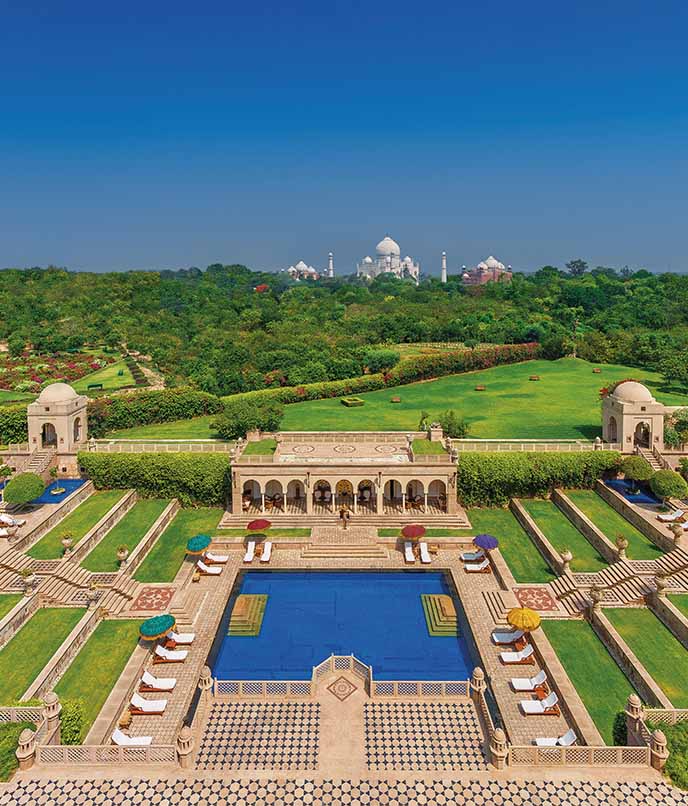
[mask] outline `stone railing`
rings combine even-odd
[[[91,451],[107,453],[179,453],[183,452],[220,453],[229,453],[235,448],[235,442],[227,442],[220,440],[158,440],[154,441],[146,440],[95,440],[89,443],[88,448]]]
[[[688,720],[688,709],[657,709],[644,707],[643,712],[645,722],[650,722],[654,724],[669,725],[674,725]]]
[[[304,698],[311,698],[313,691],[312,682],[307,680],[299,681],[278,681],[274,680],[262,681],[251,681],[245,680],[233,681],[213,680],[213,697],[217,700],[244,698],[267,698],[271,697]]]
[[[67,556],[68,561],[79,563],[97,544],[124,516],[136,504],[138,497],[135,490],[128,490],[113,506],[82,538]]]
[[[13,706],[11,707],[0,707],[0,723],[22,722],[27,721],[38,725],[44,716],[44,706]]]
[[[15,606],[0,622],[0,647],[4,646],[19,630],[38,609],[39,605],[39,596],[35,591],[31,596],[27,596],[20,600]]]
[[[12,547],[18,550],[22,550],[34,544],[95,491],[93,483],[89,480],[62,501],[51,513],[48,517],[24,535],[11,542]]]
[[[470,694],[470,681],[436,681],[432,680],[418,681],[380,681],[374,680],[372,684],[371,698],[390,699],[394,698],[425,697],[436,699],[453,698],[468,698]]]
[[[586,746],[555,747],[517,746],[511,745],[508,749],[507,764],[512,767],[531,767],[536,766],[557,767],[566,766],[589,767],[650,766],[650,748],[625,746],[621,747],[605,746],[594,747]]]
[[[617,444],[588,442],[577,440],[534,440],[529,439],[517,440],[483,439],[451,439],[452,448],[460,452],[581,452],[599,449],[610,450],[619,450],[621,446]]]
[[[1,453],[5,454],[26,454],[30,453],[30,447],[28,442],[24,443],[9,443],[6,450]]]
[[[416,453],[411,449],[409,456],[411,461],[415,464],[454,464],[449,453],[431,454]]]
[[[274,455],[272,454],[265,455],[257,454],[250,455],[242,454],[239,460],[242,464],[270,464],[274,463]]]
[[[181,507],[178,499],[173,499],[166,507],[139,542],[127,559],[125,567],[127,575],[131,576],[141,563],[152,546],[169,525],[174,518]]]
[[[126,765],[177,764],[177,752],[174,745],[153,745],[146,747],[123,747],[112,745],[37,745],[36,750],[36,764],[44,766],[82,765],[104,765],[119,766]]]

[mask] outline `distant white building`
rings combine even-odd
[[[465,285],[484,285],[490,282],[510,282],[512,278],[512,273],[511,266],[506,266],[493,256],[489,256],[486,260],[482,261],[475,267],[467,270],[466,266],[462,266],[462,280]]]
[[[323,277],[334,278],[334,265],[333,252],[328,253],[328,266],[326,271],[321,271],[312,266],[310,266],[301,260],[285,269],[279,271],[288,273],[292,279],[299,281],[302,280],[317,280]]]
[[[366,278],[371,280],[384,273],[391,273],[402,279],[413,279],[418,285],[420,272],[420,264],[416,262],[409,255],[402,259],[399,245],[387,234],[376,246],[376,259],[369,256],[364,257],[361,262],[357,264],[357,276]]]

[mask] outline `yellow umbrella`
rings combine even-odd
[[[537,612],[529,608],[523,607],[511,609],[508,613],[507,620],[510,625],[525,632],[531,632],[540,626],[541,619]]]

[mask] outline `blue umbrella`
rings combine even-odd
[[[473,544],[477,547],[487,551],[497,548],[499,544],[498,538],[488,534],[478,534],[473,540]]]

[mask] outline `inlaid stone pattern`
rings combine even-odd
[[[425,770],[482,770],[487,768],[482,747],[483,739],[481,729],[472,703],[366,703],[365,710],[366,751],[369,769],[378,771]]]
[[[239,703],[214,703],[200,744],[196,765],[197,769],[212,770],[317,770],[319,736],[320,706],[316,703],[261,703],[243,702]]]
[[[381,804],[414,806],[418,804],[450,804],[458,806],[481,804],[508,806],[530,806],[535,803],[550,806],[688,806],[688,794],[672,788],[665,783],[553,781],[469,780],[405,781],[359,780],[245,780],[208,778],[180,780],[146,780],[22,780],[0,792],[0,806],[79,806],[85,804],[117,804],[121,806],[160,804],[167,806],[193,804],[231,804],[251,806],[263,806],[279,804],[325,806],[344,804]]]
[[[528,607],[535,610],[544,611],[556,611],[560,607],[547,590],[541,587],[521,587],[513,589],[518,601],[522,607]]]
[[[346,700],[352,694],[357,690],[356,686],[344,676],[339,676],[328,688],[329,691],[342,702]]]
[[[155,587],[151,586],[142,588],[137,597],[129,609],[133,611],[163,611],[167,609],[173,596],[175,591],[175,587]]]

